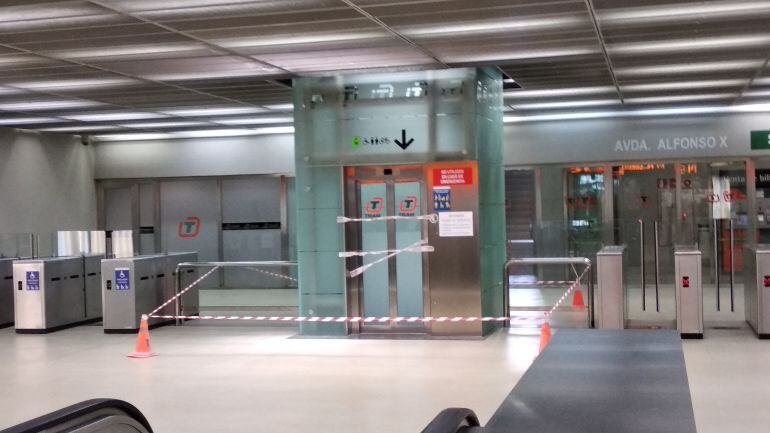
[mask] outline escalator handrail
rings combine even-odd
[[[154,433],[146,417],[136,407],[129,403],[118,399],[92,399],[61,409],[31,420],[0,431],[0,433],[38,433],[50,428],[75,420],[83,416],[105,409],[116,409],[121,411],[141,424],[145,427],[148,433]]]
[[[473,410],[465,408],[448,408],[441,411],[428,425],[421,433],[456,433],[465,427],[480,427],[479,421]]]

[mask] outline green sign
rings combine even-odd
[[[751,131],[751,150],[770,150],[770,131]]]
[[[356,136],[352,138],[351,147],[353,148],[357,148],[361,146],[362,142],[361,138],[360,136]]]

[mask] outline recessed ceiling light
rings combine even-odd
[[[606,106],[620,105],[620,101],[616,99],[603,99],[599,100],[588,100],[566,101],[552,102],[519,104],[515,103],[511,104],[516,110],[532,110],[549,109],[568,108],[583,107]]]
[[[71,132],[94,131],[120,130],[124,128],[116,126],[108,125],[96,125],[81,124],[77,125],[60,127],[44,128],[38,130],[49,132]]]
[[[770,4],[766,1],[749,1],[731,0],[729,1],[719,1],[684,3],[678,3],[674,5],[661,5],[610,9],[598,12],[598,16],[602,24],[606,24],[654,22],[658,23],[667,21],[700,18],[711,16],[723,18],[733,15],[747,16],[770,13]]]
[[[69,119],[83,121],[109,121],[132,120],[163,118],[168,117],[160,114],[143,112],[111,112],[109,113],[102,113],[80,114],[67,115],[61,116]]]
[[[221,115],[231,115],[264,113],[269,110],[257,107],[224,107],[222,108],[185,109],[163,111],[164,113],[175,116],[188,117],[214,116]]]
[[[17,125],[32,124],[51,123],[62,122],[61,119],[41,117],[19,117],[17,118],[0,118],[0,125]]]
[[[178,127],[201,126],[207,124],[202,122],[188,121],[162,121],[160,122],[144,122],[125,124],[121,124],[120,126],[128,128],[168,128]]]
[[[581,16],[567,15],[563,15],[544,18],[526,18],[528,17],[469,21],[462,24],[440,25],[400,26],[398,32],[410,37],[441,36],[456,33],[481,33],[524,30],[532,31],[531,30],[555,28],[564,29],[584,25],[586,21]]]
[[[582,87],[526,90],[517,90],[504,92],[504,98],[509,99],[547,97],[572,96],[580,96],[616,93],[615,87],[611,86],[594,86],[592,87]]]
[[[8,83],[8,85],[19,88],[28,89],[61,89],[85,87],[90,88],[112,87],[136,84],[137,82],[133,80],[125,78],[100,79],[94,78],[92,79],[66,79],[56,80],[20,82]]]
[[[650,66],[635,66],[615,69],[616,75],[623,78],[656,75],[691,74],[714,72],[724,72],[744,70],[755,70],[762,66],[764,62],[763,60],[741,60],[739,61],[725,61],[699,62],[675,64],[670,64]]]
[[[672,95],[648,97],[628,98],[624,100],[627,104],[659,104],[681,102],[692,102],[712,100],[731,99],[737,98],[739,95],[736,93],[719,93],[715,94],[702,94],[680,95]]]
[[[512,123],[542,121],[567,120],[574,120],[623,117],[640,117],[706,114],[738,113],[745,112],[770,112],[770,103],[764,103],[760,104],[746,104],[730,106],[675,107],[667,108],[625,110],[593,112],[581,112],[561,113],[530,115],[504,116],[504,123]]]
[[[213,122],[229,125],[255,125],[264,124],[287,123],[293,123],[293,117],[255,117],[253,118],[237,118],[215,119],[210,120]]]
[[[47,100],[43,101],[25,101],[4,103],[0,103],[0,110],[13,111],[41,111],[61,109],[76,108],[88,107],[102,105],[102,104],[93,101],[79,100]]]
[[[723,79],[721,80],[701,80],[687,81],[667,82],[635,84],[625,84],[621,85],[622,91],[635,92],[673,90],[700,89],[703,88],[714,88],[735,87],[744,86],[748,83],[748,79]]]
[[[47,52],[45,53],[64,59],[79,59],[101,57],[112,57],[137,55],[158,54],[200,50],[205,49],[204,45],[197,43],[186,43],[162,44],[155,44],[120,46],[116,46],[104,48],[88,48]]]
[[[388,33],[382,30],[376,30],[372,31],[357,31],[326,33],[319,33],[299,32],[291,34],[272,36],[231,38],[223,39],[216,39],[212,42],[227,48],[270,47],[280,45],[289,45],[306,44],[325,43],[347,41],[360,41],[366,39],[371,39],[389,37]]]
[[[272,127],[249,129],[225,129],[184,131],[164,133],[138,133],[98,135],[94,137],[97,141],[133,141],[163,139],[194,138],[206,138],[227,137],[256,135],[277,134],[292,134],[295,129],[291,126],[285,126],[281,127]]]
[[[280,111],[293,111],[294,107],[293,103],[285,103],[283,104],[277,104],[265,105],[265,107],[271,110]]]
[[[759,35],[726,36],[710,37],[700,37],[684,39],[678,39],[642,42],[618,43],[608,45],[608,49],[611,54],[625,54],[630,55],[660,53],[702,51],[706,50],[719,49],[764,47],[770,44],[770,35],[766,34]]]

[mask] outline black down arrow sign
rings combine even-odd
[[[402,137],[400,142],[397,138],[394,140],[397,145],[404,150],[408,147],[414,142],[414,138],[410,138],[407,142],[406,134],[406,130],[402,128]]]

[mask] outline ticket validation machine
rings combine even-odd
[[[683,338],[690,338],[699,339],[703,338],[703,300],[701,270],[701,253],[697,248],[683,247],[675,247],[675,269],[677,328]]]
[[[88,255],[24,260],[18,260],[13,263],[15,325],[17,333],[46,333],[82,324],[101,320],[101,301],[98,282],[99,276],[98,264],[103,256],[99,255]]]
[[[180,262],[197,262],[197,253],[172,253],[160,255],[151,255],[121,258],[106,259],[102,261],[102,289],[104,308],[103,328],[105,333],[136,333],[139,327],[141,315],[148,314],[175,295],[176,267]],[[198,289],[196,285],[180,299],[180,312],[186,315],[198,315]],[[172,302],[157,313],[161,315],[175,315],[177,303]],[[195,278],[196,271],[184,270],[184,278],[179,277],[182,284],[188,283]],[[173,321],[151,318],[149,322],[150,326],[157,326]]]
[[[621,330],[626,327],[626,286],[623,268],[626,246],[604,246],[597,254],[597,298],[596,325],[598,329],[606,329]]]
[[[14,302],[13,283],[13,258],[0,258],[0,328],[11,326],[14,320],[14,310],[13,306]]]
[[[744,267],[745,276],[744,281],[744,289],[746,320],[760,339],[770,339],[770,245],[758,245],[754,246],[747,246]]]

